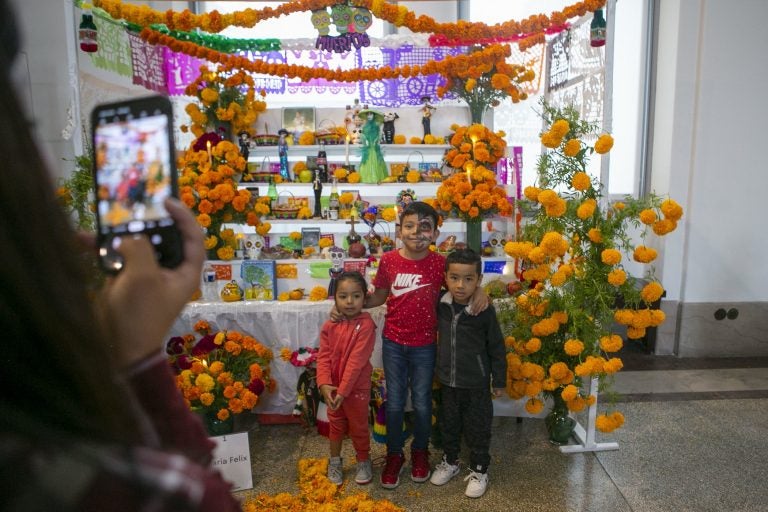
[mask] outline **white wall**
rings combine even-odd
[[[763,302],[768,300],[768,267],[763,260],[768,248],[761,209],[768,184],[765,160],[765,120],[768,116],[768,106],[763,93],[768,76],[764,50],[768,45],[768,33],[764,25],[768,15],[768,3],[761,0],[741,0],[737,2],[694,0],[663,0],[662,5],[652,184],[657,190],[666,190],[686,208],[680,231],[668,236],[665,245],[662,280],[667,288],[668,297],[687,302]]]

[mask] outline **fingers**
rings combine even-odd
[[[141,269],[151,269],[158,266],[153,247],[146,236],[138,234],[120,237],[115,239],[114,248],[124,257],[126,264],[126,268],[132,273]]]
[[[184,260],[180,267],[186,267],[181,271],[188,270],[198,276],[201,270],[205,255],[202,229],[188,208],[178,200],[174,198],[168,198],[165,202],[165,206],[178,228],[182,235],[183,242]]]

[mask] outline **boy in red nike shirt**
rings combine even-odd
[[[400,237],[404,245],[400,250],[385,253],[382,257],[374,282],[375,291],[366,299],[364,307],[369,308],[388,303],[383,332],[382,354],[387,393],[386,409],[387,453],[386,464],[381,476],[381,486],[390,489],[397,487],[405,459],[403,451],[405,441],[402,430],[405,405],[409,382],[414,413],[414,437],[411,447],[411,477],[414,482],[424,482],[431,476],[428,447],[432,417],[432,385],[436,351],[437,307],[440,292],[444,283],[445,257],[428,249],[439,235],[437,211],[425,202],[412,202],[405,207],[400,218]],[[472,301],[474,311],[484,310],[488,304],[488,296],[479,288]]]

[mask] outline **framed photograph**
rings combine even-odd
[[[287,107],[282,109],[282,126],[288,131],[295,134],[299,134],[308,131],[315,131],[315,109],[311,107]]]
[[[243,260],[241,267],[241,277],[243,281],[246,300],[274,300],[276,297],[276,262],[273,260]]]
[[[302,248],[310,247],[315,247],[319,246],[320,234],[320,228],[301,228],[302,238]]]

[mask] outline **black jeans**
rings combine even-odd
[[[443,385],[441,391],[440,425],[442,433],[442,439],[445,457],[449,463],[456,463],[461,447],[462,433],[465,442],[470,451],[470,467],[473,471],[485,473],[490,462],[490,456],[489,452],[493,409],[490,388],[476,389],[469,389],[455,388]]]

